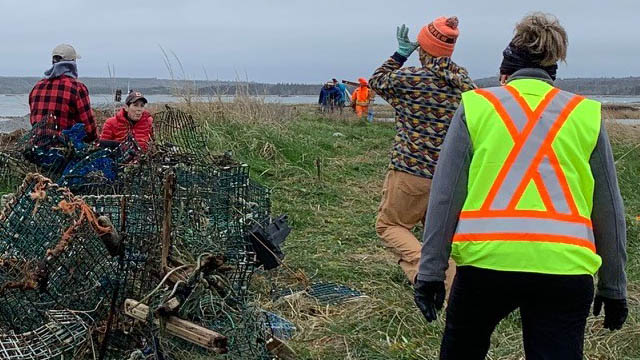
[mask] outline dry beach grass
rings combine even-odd
[[[294,322],[299,330],[290,344],[302,359],[436,359],[444,321],[443,315],[435,323],[427,324],[413,304],[412,291],[400,270],[378,242],[373,226],[390,147],[394,136],[394,128],[392,123],[368,123],[346,116],[320,116],[309,107],[266,104],[257,100],[245,99],[237,103],[192,105],[190,110],[205,124],[210,139],[209,146],[213,151],[232,150],[239,159],[250,164],[254,178],[273,189],[274,213],[288,213],[293,230],[285,245],[286,263],[291,269],[304,271],[311,281],[330,281],[345,284],[362,291],[369,297],[340,306],[322,306],[306,298],[296,297],[274,302],[268,295],[267,284],[272,280],[295,284],[295,279],[283,269],[276,274],[263,274],[256,277],[256,289],[261,291],[260,301],[262,306]],[[636,190],[640,171],[640,126],[608,124],[617,163],[619,179],[627,211],[629,260],[628,264],[630,316],[624,328],[616,333],[602,329],[602,318],[589,317],[585,346],[587,359],[640,359],[640,226],[635,217],[640,214],[640,193]],[[516,312],[500,324],[494,334],[488,360],[523,359],[519,318]],[[618,113],[606,116],[617,119]]]
[[[249,164],[252,178],[271,188],[274,214],[288,213],[293,230],[285,245],[287,268],[255,276],[254,285],[260,306],[293,321],[299,330],[290,344],[302,359],[437,359],[440,339],[444,323],[444,315],[433,323],[426,323],[413,303],[412,290],[392,257],[382,247],[375,233],[374,224],[382,184],[395,131],[393,123],[383,122],[367,123],[348,114],[322,115],[311,105],[301,106],[270,104],[259,98],[240,96],[230,103],[213,98],[208,102],[177,105],[191,113],[207,134],[209,149],[214,152],[233,151],[235,157]],[[628,229],[628,265],[630,317],[622,331],[611,332],[602,328],[602,318],[589,317],[585,343],[586,360],[640,359],[640,221],[640,193],[637,186],[640,173],[640,125],[624,125],[608,122],[607,127],[612,141],[620,185],[626,205]],[[272,283],[278,286],[301,284],[297,271],[305,272],[307,280],[340,283],[362,291],[367,297],[339,306],[323,306],[305,297],[296,296],[275,300],[268,295]],[[499,325],[494,334],[488,360],[511,360],[524,359],[518,313],[514,313]],[[640,111],[627,108],[604,108],[605,119],[640,118]],[[392,116],[389,106],[376,105],[376,113],[383,117]],[[149,109],[153,112],[162,110],[164,105],[157,105]]]

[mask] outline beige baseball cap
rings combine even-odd
[[[74,48],[70,45],[66,44],[60,44],[54,48],[52,52],[52,56],[58,56],[62,57],[63,60],[68,61],[73,61],[82,58],[76,52]]]

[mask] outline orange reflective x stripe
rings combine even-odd
[[[551,145],[560,129],[575,108],[584,98],[554,89],[550,91],[535,109],[531,110],[517,90],[510,86],[488,90],[475,90],[478,94],[486,98],[494,107],[507,128],[514,142],[514,145],[498,175],[481,208],[482,212],[503,211],[514,212],[528,184],[533,181],[548,212],[555,214],[572,215],[572,217],[579,217],[576,205],[557,157]]]

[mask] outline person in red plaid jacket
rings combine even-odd
[[[30,115],[30,122],[34,130],[33,137],[59,137],[62,131],[69,129],[76,123],[83,123],[86,134],[85,142],[91,142],[97,139],[97,129],[90,103],[88,88],[78,80],[76,59],[80,58],[72,46],[66,44],[62,44],[55,47],[52,53],[52,67],[45,72],[45,77],[36,84],[29,95]],[[53,143],[44,139],[34,139],[35,143],[48,144]]]

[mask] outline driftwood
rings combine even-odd
[[[216,332],[175,316],[169,316],[164,319],[165,331],[174,336],[178,337],[191,343],[205,348],[219,354],[227,353],[228,339],[223,335]],[[137,320],[143,321],[147,321],[149,310],[148,306],[132,299],[126,299],[124,309],[125,314]],[[154,318],[154,324],[160,325],[160,321]]]

